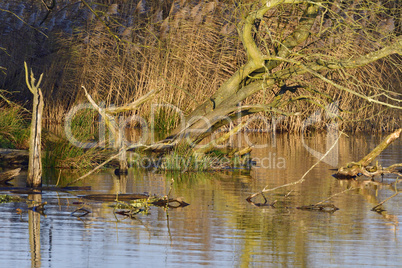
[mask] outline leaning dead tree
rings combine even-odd
[[[397,21],[401,12],[401,5],[396,3],[364,2],[348,0],[343,1],[264,0],[250,5],[250,9],[237,28],[247,56],[245,63],[211,96],[191,112],[167,138],[153,144],[132,146],[128,149],[155,150],[167,150],[184,143],[192,148],[219,128],[245,116],[261,112],[267,112],[272,114],[289,115],[284,109],[290,104],[305,101],[324,107],[328,102],[333,102],[332,97],[314,88],[317,83],[324,84],[366,100],[369,104],[379,104],[392,109],[401,110],[400,101],[394,94],[377,85],[373,86],[364,83],[363,70],[357,76],[355,71],[379,61],[396,72],[401,72],[402,39],[400,26]],[[267,96],[267,102],[254,105],[240,105],[244,100],[263,90]],[[373,87],[380,94],[369,93]],[[369,77],[370,73],[364,75]]]
[[[42,176],[41,143],[42,121],[42,117],[44,105],[43,95],[39,86],[42,80],[43,74],[41,74],[37,83],[33,73],[31,69],[30,75],[28,69],[26,62],[24,62],[25,71],[26,83],[29,89],[33,95],[33,105],[31,125],[30,133],[29,148],[29,161],[28,168],[27,187],[40,187],[42,184]]]

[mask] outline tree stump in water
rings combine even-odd
[[[33,106],[31,126],[31,130],[29,144],[29,159],[28,168],[27,187],[37,187],[41,186],[42,182],[42,178],[41,145],[42,118],[44,103],[43,96],[40,88],[39,88],[43,75],[41,74],[38,82],[35,86],[35,78],[31,69],[30,76],[28,76],[28,68],[26,62],[24,62],[25,71],[26,79],[26,83],[29,89],[34,95],[33,100]]]

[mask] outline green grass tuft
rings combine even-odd
[[[103,150],[96,148],[85,148],[77,147],[68,140],[64,138],[60,138],[56,140],[47,140],[45,145],[46,153],[43,163],[45,167],[54,168],[87,168],[93,166],[103,158]],[[72,121],[71,127],[72,133],[77,140],[83,142],[95,141],[97,135],[95,131],[97,130],[96,126],[94,125],[96,113],[92,110],[83,110],[76,115]]]
[[[14,106],[10,107],[0,106],[0,148],[19,149],[29,149],[29,138],[30,128],[28,122],[24,119],[21,108]]]

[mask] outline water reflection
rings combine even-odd
[[[29,209],[25,203],[10,203],[1,205],[0,262],[3,267],[94,267],[129,267],[143,265],[185,267],[193,265],[222,266],[299,266],[306,267],[341,266],[398,266],[402,261],[400,240],[402,236],[398,226],[402,213],[400,208],[401,196],[396,196],[382,206],[386,211],[379,213],[371,211],[373,207],[396,192],[391,184],[396,178],[385,177],[384,182],[338,181],[331,176],[331,166],[325,163],[319,164],[306,178],[305,182],[292,188],[292,192],[285,198],[291,189],[281,189],[266,195],[269,201],[278,200],[274,207],[254,207],[244,200],[251,194],[259,191],[267,185],[271,188],[297,180],[318,160],[305,150],[298,137],[288,135],[276,136],[276,145],[254,150],[252,157],[276,157],[282,157],[286,162],[286,168],[256,166],[249,173],[241,170],[218,173],[175,173],[161,174],[130,169],[129,175],[117,177],[112,170],[104,170],[79,185],[92,185],[92,191],[66,192],[44,192],[40,195],[25,196],[39,203],[46,201],[46,217]],[[175,181],[172,191],[173,196],[182,198],[191,206],[175,209],[151,208],[148,214],[139,214],[132,218],[116,216],[108,204],[81,199],[80,195],[96,193],[144,193],[165,195],[169,190],[172,177]],[[340,164],[361,158],[375,146],[382,137],[370,137],[342,138],[339,145]],[[297,206],[314,204],[351,187],[350,191],[333,197],[330,201],[340,209],[334,213],[326,213],[297,210]],[[384,167],[401,160],[401,141],[387,149],[379,160]],[[313,135],[305,138],[306,144],[320,152],[325,152],[326,145],[324,137]],[[253,142],[271,142],[272,136],[249,136]],[[78,217],[73,212],[82,207],[89,210],[89,214]],[[72,180],[74,175],[63,171],[64,180]],[[48,178],[49,184],[56,184],[58,175]],[[16,185],[23,185],[23,173]],[[17,208],[24,212],[20,215],[16,213]]]
[[[41,254],[40,233],[40,229],[41,213],[33,209],[42,203],[42,199],[41,193],[36,194],[28,194],[28,200],[33,201],[28,211],[28,219],[29,239],[31,258],[31,267],[36,268],[41,266]]]

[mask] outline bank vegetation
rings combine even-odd
[[[123,107],[154,90],[158,92],[150,101],[133,110],[121,112],[124,118],[142,118],[164,134],[155,146],[148,144],[136,149],[178,148],[184,136],[197,145],[217,129],[302,132],[310,129],[323,130],[334,121],[345,131],[392,131],[400,126],[402,26],[401,19],[401,4],[397,1],[312,1],[275,0],[267,1],[165,1],[161,2],[137,1],[90,1],[56,0],[49,5],[42,1],[27,1],[14,0],[0,4],[2,37],[0,58],[2,98],[1,113],[19,112],[18,118],[28,118],[32,103],[25,81],[23,66],[24,61],[38,73],[44,73],[42,86],[45,103],[43,117],[46,128],[52,131],[45,139],[54,149],[59,148],[72,153],[54,156],[74,159],[88,150],[70,144],[56,126],[65,124],[66,114],[77,106],[88,102],[83,85],[98,107]],[[77,112],[72,126],[82,141],[100,140],[101,114],[91,108]],[[0,132],[2,142],[17,147],[24,147],[24,131],[9,128]],[[316,123],[306,128],[306,121],[318,111],[322,111]],[[131,120],[127,127],[141,127],[141,120]],[[69,162],[49,158],[49,162],[65,163]]]

